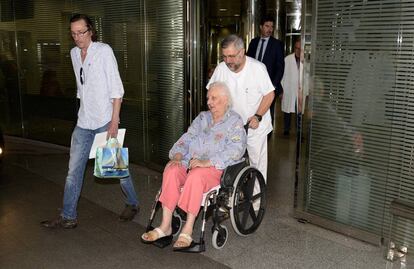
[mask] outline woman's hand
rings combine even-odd
[[[191,159],[189,165],[189,169],[192,169],[198,167],[210,167],[212,166],[212,162],[211,164],[210,160],[205,160]]]
[[[180,166],[182,165],[181,161],[177,160],[173,160],[175,159],[171,160],[167,163],[166,168],[170,167],[171,166]]]
[[[178,153],[174,155],[173,159],[168,162],[166,166],[167,169],[168,167],[173,165],[178,166],[182,166],[181,160],[182,162],[182,157],[183,157],[181,153]]]

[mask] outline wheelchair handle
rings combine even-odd
[[[246,130],[246,134],[247,136],[248,132],[250,121],[248,121],[244,126],[245,132]]]

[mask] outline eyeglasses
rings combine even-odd
[[[76,32],[71,32],[71,34],[72,38],[79,37],[84,37],[85,35],[89,30],[88,28],[87,30],[83,31],[85,32],[80,32],[74,33]]]
[[[83,69],[81,66],[80,71],[80,80],[82,86],[84,83],[83,73]]]
[[[241,48],[236,54],[232,55],[223,55],[221,56],[222,60],[233,59],[234,59],[239,55],[242,50]]]

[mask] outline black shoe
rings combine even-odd
[[[124,209],[120,215],[119,218],[120,221],[129,221],[133,220],[135,216],[139,211],[139,207],[138,207],[134,205],[126,205]]]
[[[77,219],[65,219],[60,216],[56,218],[55,219],[42,221],[41,224],[44,227],[52,229],[57,228],[72,229],[77,227]]]

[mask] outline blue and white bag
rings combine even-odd
[[[98,147],[96,153],[95,163],[94,170],[94,176],[101,178],[123,178],[129,176],[129,168],[128,148],[121,148],[116,138],[110,138],[107,142],[106,147]]]

